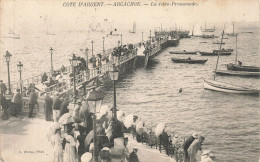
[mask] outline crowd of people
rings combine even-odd
[[[66,95],[61,95],[57,92],[52,99],[47,92],[45,98],[45,121],[54,121],[47,134],[49,140],[52,144],[54,149],[54,161],[63,162],[61,161],[72,162],[83,162],[93,160],[94,149],[93,146],[93,118],[95,114],[91,112],[87,103],[87,99],[83,96],[78,97],[78,99],[76,103]],[[98,161],[112,161],[110,160],[121,162],[125,161],[134,162],[138,162],[137,152],[137,148],[134,148],[131,154],[127,146],[128,140],[124,133],[129,133],[129,129],[125,127],[124,123],[117,118],[114,117],[111,112],[109,107],[104,105],[101,109],[100,113],[96,114],[97,118],[96,124],[97,136],[97,143]]]

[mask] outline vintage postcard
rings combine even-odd
[[[0,95],[1,104],[0,123],[0,162],[7,162],[110,162],[172,162],[185,162],[208,161],[230,162],[239,161],[258,162],[260,155],[260,124],[259,120],[260,108],[259,102],[260,84],[259,80],[260,74],[260,4],[258,0],[107,0],[0,0]]]

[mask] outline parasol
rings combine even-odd
[[[161,135],[166,126],[165,127],[165,123],[161,123],[157,125],[155,129],[155,134],[158,138],[159,137],[160,133]]]
[[[59,129],[61,129],[61,124],[57,122],[55,122],[48,128],[47,137],[49,138],[53,135],[54,135],[56,130]]]
[[[68,113],[66,113],[62,115],[59,120],[59,123],[63,125],[70,123],[80,123],[83,121],[78,117],[74,117],[70,114]]]
[[[88,162],[92,161],[92,153],[88,152],[84,153],[81,157],[81,161],[84,162]]]

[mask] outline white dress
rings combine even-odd
[[[63,162],[63,150],[62,146],[63,138],[59,136],[61,135],[58,134],[56,134],[52,136],[52,143],[54,147],[54,158],[53,162]]]
[[[77,162],[77,158],[76,143],[74,139],[71,135],[66,134],[65,136],[64,134],[64,137],[66,141],[64,156],[64,161],[67,162]]]

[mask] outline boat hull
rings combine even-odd
[[[241,94],[258,94],[258,96],[260,91],[256,89],[254,89],[238,86],[230,84],[229,84],[222,82],[212,80],[208,80],[204,79],[204,89],[206,89],[216,91],[228,93]]]
[[[218,52],[199,52],[201,55],[206,56],[217,56],[218,54]],[[220,55],[224,56],[231,55],[231,52],[219,52],[219,56]]]
[[[237,76],[252,77],[258,77],[260,76],[260,72],[255,72],[241,71],[237,71],[223,70],[216,70],[216,74],[223,75],[228,75]]]
[[[171,58],[172,61],[176,63],[182,63],[197,64],[205,64],[203,63],[207,62],[208,59],[204,60],[197,60],[187,59],[183,59]]]
[[[198,51],[191,52],[177,51],[171,51],[168,53],[173,54],[193,54],[194,55],[198,53]]]
[[[236,71],[241,71],[256,72],[260,72],[260,67],[252,66],[240,66],[236,64],[231,64],[231,63],[227,65],[227,69],[229,70]]]

